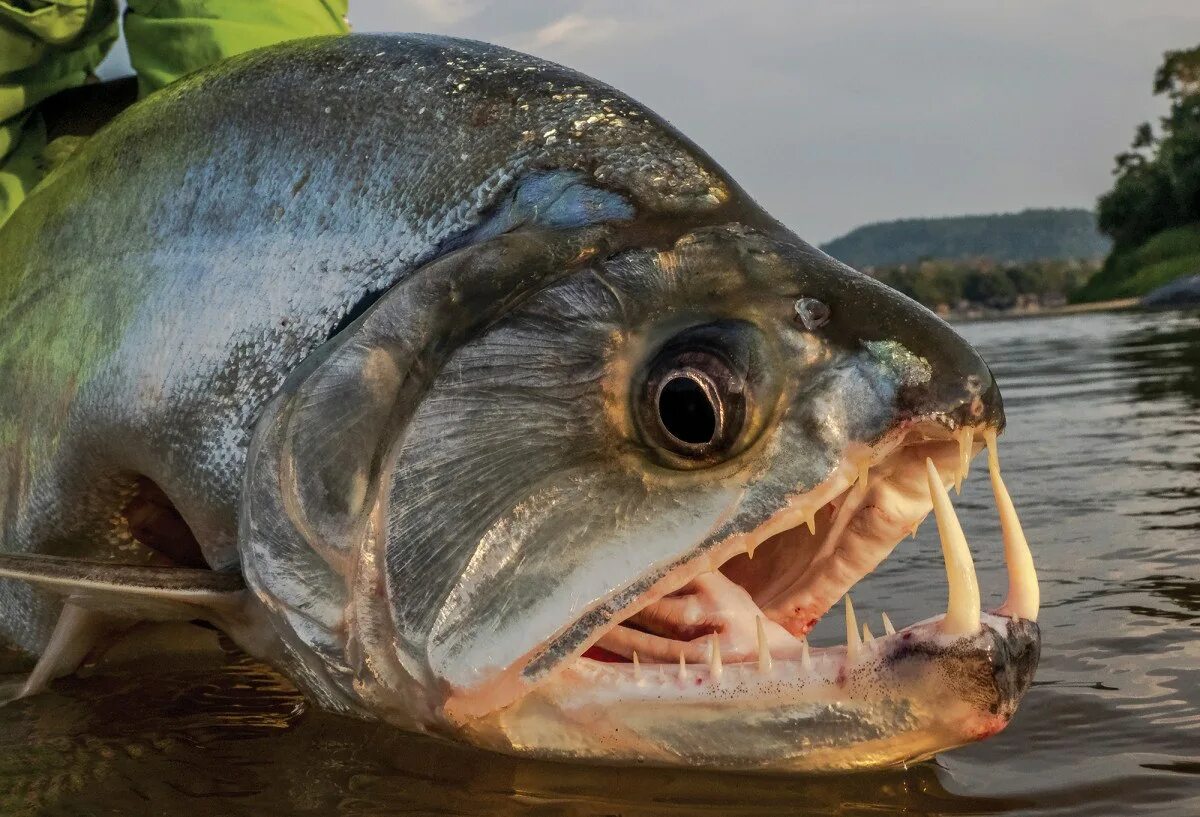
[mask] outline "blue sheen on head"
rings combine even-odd
[[[626,198],[617,193],[592,186],[583,174],[573,171],[538,171],[526,175],[483,221],[453,242],[456,247],[478,242],[522,227],[575,228],[609,222],[631,220],[635,215],[635,208]]]

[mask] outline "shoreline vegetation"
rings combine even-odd
[[[1002,310],[991,310],[977,307],[962,311],[951,311],[942,315],[948,322],[957,323],[984,321],[1015,320],[1045,317],[1056,317],[1091,313],[1124,311],[1138,308],[1142,305],[1139,296],[1107,300],[1077,303],[1067,303],[1057,306],[1042,307],[1035,305],[1027,307],[1018,307]]]
[[[1154,76],[1153,93],[1169,102],[1167,114],[1155,125],[1139,124],[1130,148],[1116,156],[1113,188],[1098,198],[1096,213],[1081,209],[1033,209],[1008,214],[909,219],[865,225],[821,246],[823,250],[885,283],[951,320],[972,320],[1128,308],[1153,291],[1154,308],[1191,304],[1200,299],[1200,46],[1166,52]]]
[[[986,257],[960,260],[928,260],[917,263],[863,269],[866,273],[926,306],[944,318],[958,319],[1007,315],[1046,314],[1067,308],[1071,302],[1071,295],[1085,285],[1101,268],[1099,258],[998,263]]]
[[[1147,122],[1137,126],[1129,149],[1115,156],[1114,187],[1098,199],[1097,222],[1100,230],[1114,241],[1103,268],[1073,296],[1077,302],[1142,295],[1181,278],[1200,273],[1200,45],[1191,48],[1166,52],[1154,76],[1153,93],[1166,99],[1169,108],[1156,127]]]

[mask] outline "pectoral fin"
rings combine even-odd
[[[54,678],[71,672],[102,640],[138,621],[207,620],[228,631],[244,629],[246,591],[241,576],[200,569],[113,564],[44,555],[0,554],[0,577],[24,581],[63,596],[66,600],[53,634],[37,664],[16,695],[17,699],[40,691]]]
[[[139,620],[177,620],[206,619],[218,624],[241,606],[246,587],[240,575],[201,569],[119,564],[89,561],[45,555],[0,554],[0,577],[25,581],[61,595],[77,607],[93,610],[117,617]]]

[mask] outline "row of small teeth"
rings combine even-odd
[[[847,630],[847,657],[850,662],[857,661],[864,648],[871,649],[876,641],[865,621],[862,626],[862,637],[857,634],[857,622],[851,599],[848,594],[845,598]],[[774,668],[774,661],[768,646],[762,616],[757,616],[758,647],[757,668],[762,674],[770,674]],[[710,677],[719,679],[724,670],[718,639],[715,634],[710,636],[710,643],[708,666]],[[805,673],[812,673],[813,663],[807,639],[801,639],[800,666]],[[679,657],[677,673],[679,680],[683,681],[691,677],[682,652]],[[886,636],[896,635],[896,631],[886,612],[881,614],[883,629]],[[632,661],[635,679],[642,679],[642,668],[636,651],[634,651]]]
[[[962,486],[969,474],[974,438],[973,430],[967,426],[958,430],[954,435],[958,446],[958,466],[955,471],[953,481],[956,495],[961,495]],[[846,505],[853,508],[867,489],[870,470],[870,460],[865,458],[856,465],[858,472],[851,487],[851,494]],[[803,524],[809,531],[811,535],[816,535],[817,530],[816,517],[818,506],[810,505],[803,510]],[[985,433],[989,454],[989,465],[995,458],[994,452],[996,436],[994,430],[989,429]],[[748,558],[753,559],[755,550],[761,542],[748,540],[745,544],[745,552]],[[909,533],[914,539],[922,520],[917,520],[912,523]],[[998,471],[992,482],[999,478]]]
[[[969,636],[979,632],[981,625],[980,593],[970,549],[939,472],[931,459],[926,458],[926,469],[948,582],[947,612],[941,623],[942,632],[951,636]],[[1009,581],[1008,595],[995,614],[1036,621],[1040,604],[1040,592],[1031,552],[1009,494],[1000,475],[995,432],[989,429],[985,433],[990,480],[999,514]],[[876,642],[867,623],[863,622],[860,634],[852,601],[848,593],[844,598],[846,619],[846,659],[852,663],[859,659],[865,648],[872,648]],[[764,674],[772,673],[774,662],[768,646],[762,616],[756,618],[758,641],[757,668]],[[959,434],[961,465],[955,477],[956,488],[960,488],[970,457],[972,438],[970,428]],[[709,675],[718,679],[724,670],[717,635],[709,637]],[[800,666],[807,672],[812,671],[812,660],[807,639],[801,639]],[[886,612],[881,614],[884,636],[896,635],[896,631]],[[682,652],[679,657],[678,674],[680,681],[689,676]],[[640,679],[642,670],[638,655],[634,652],[632,658],[635,678]]]

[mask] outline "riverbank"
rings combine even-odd
[[[1140,299],[1136,297],[1126,298],[1049,307],[1024,307],[1002,310],[979,308],[951,312],[944,316],[948,321],[956,323],[986,320],[1003,320],[1040,317],[1047,317],[1098,312],[1122,311],[1138,307]]]

